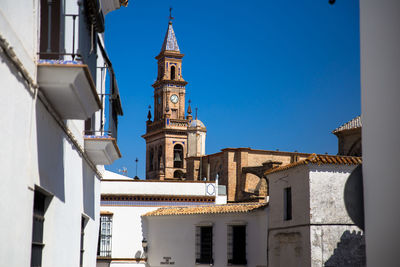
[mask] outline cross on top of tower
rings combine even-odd
[[[170,22],[175,18],[173,17],[172,16],[172,9],[174,8],[170,7],[169,10],[170,15],[169,16],[169,20]]]

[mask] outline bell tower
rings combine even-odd
[[[186,174],[186,165],[185,158],[187,154],[187,147],[188,125],[191,116],[185,117],[185,87],[188,83],[183,79],[182,72],[182,59],[184,56],[180,51],[174,31],[171,20],[170,20],[161,50],[158,56],[155,57],[158,65],[157,79],[152,86],[154,88],[153,121],[152,119],[151,110],[149,110],[146,126],[146,133],[142,136],[146,141],[146,179],[150,179],[163,180],[184,178]]]

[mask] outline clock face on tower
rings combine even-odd
[[[177,103],[179,99],[177,95],[176,94],[172,94],[174,95],[171,95],[170,99],[172,103],[176,104]]]

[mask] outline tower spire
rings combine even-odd
[[[174,17],[172,17],[172,8],[171,6],[170,11],[169,22],[168,27],[164,40],[161,50],[161,52],[166,51],[171,51],[180,52],[176,37],[172,26],[172,19],[173,21]]]
[[[189,104],[191,104],[191,100],[189,98],[188,105],[187,113],[190,114],[192,113],[191,105]]]
[[[190,121],[191,121],[193,117],[192,117],[191,113],[192,114],[191,104],[191,100],[189,98],[188,105],[187,114],[186,119]]]

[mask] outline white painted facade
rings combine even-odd
[[[0,7],[0,77],[3,96],[0,101],[0,121],[3,128],[0,134],[2,141],[0,152],[1,179],[0,194],[3,200],[0,204],[3,219],[0,223],[0,233],[5,240],[0,246],[0,266],[31,266],[32,237],[34,196],[36,191],[46,195],[43,231],[42,267],[62,266],[79,266],[81,250],[81,219],[85,218],[83,256],[83,266],[95,266],[98,230],[100,187],[100,177],[104,166],[95,166],[84,152],[84,120],[62,119],[56,110],[65,107],[56,105],[47,99],[38,80],[38,56],[40,40],[40,0],[24,1],[2,0]],[[64,43],[60,44],[70,53],[69,46],[72,42],[72,26],[65,23],[64,28]],[[62,8],[63,13],[79,14],[77,1],[67,0]],[[100,80],[93,77],[98,94],[104,86]],[[102,54],[98,53],[94,68],[99,64],[103,64]],[[97,111],[93,117],[94,123],[99,123],[101,112]],[[88,40],[80,39],[83,44]]]
[[[399,266],[400,236],[398,229],[400,218],[398,211],[398,202],[400,183],[399,177],[400,169],[398,150],[400,151],[399,133],[400,95],[400,55],[399,51],[400,43],[400,33],[398,25],[400,24],[400,2],[395,0],[362,0],[360,4],[360,10],[361,94],[362,120],[363,124],[362,131],[363,171],[365,223],[367,260],[367,265],[371,267],[380,266]]]
[[[345,184],[349,176],[356,165],[324,164],[308,164],[300,165],[274,173],[268,174],[270,196],[269,201],[270,212],[269,221],[269,264],[274,267],[283,266],[287,267],[294,266],[341,266],[340,261],[360,260],[363,255],[363,248],[362,231],[352,221],[346,211],[343,197]],[[292,219],[284,220],[285,206],[284,192],[285,188],[291,188]],[[342,242],[353,245],[351,247],[343,246]],[[363,266],[350,264],[349,266]],[[349,250],[348,255],[344,250]]]
[[[186,182],[135,180],[131,178],[108,171],[105,171],[101,185],[101,191],[102,199],[100,209],[101,213],[112,217],[111,255],[106,257],[98,257],[97,266],[99,267],[106,266],[115,267],[119,266],[132,267],[146,266],[147,255],[143,252],[142,242],[143,238],[148,239],[149,231],[141,216],[146,213],[166,206],[211,205],[217,203],[226,203],[226,196],[217,196],[217,184],[206,182]],[[190,199],[192,197],[200,198],[205,197],[213,198],[213,202],[209,203],[178,200],[178,197]],[[136,197],[141,198],[135,200],[121,199],[121,197]],[[115,196],[115,200],[104,200],[105,196],[111,197]],[[165,200],[157,200],[157,197],[164,197]],[[171,200],[166,202],[165,198],[169,198]]]
[[[189,122],[188,131],[188,150],[187,157],[193,157],[204,156],[205,154],[206,127],[205,126],[200,120],[196,119]]]
[[[217,267],[228,266],[228,227],[231,225],[246,225],[246,258],[248,267],[263,267],[267,266],[267,250],[268,208],[263,209],[246,213],[208,214],[184,215],[156,216],[144,216],[145,221],[148,226],[148,260],[149,266],[154,267],[166,266],[161,262],[165,262],[165,257],[170,257],[170,262],[175,262],[169,266],[181,267],[210,266],[205,264],[196,264],[196,226],[209,225],[213,227],[213,235],[212,239],[213,247],[213,258],[214,262],[213,266]]]

